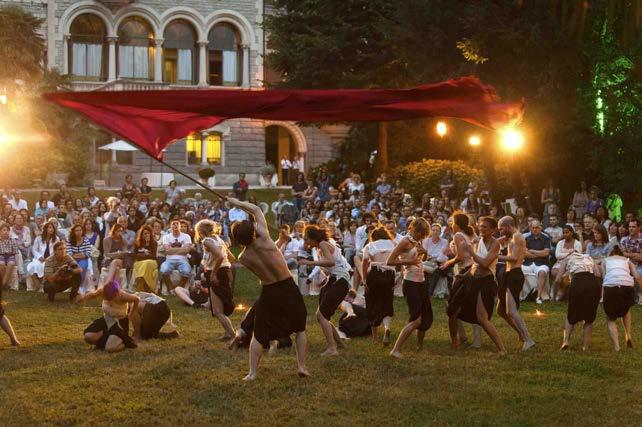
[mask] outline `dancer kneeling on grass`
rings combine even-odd
[[[134,295],[140,299],[137,309],[133,311],[130,316],[133,324],[133,335],[135,340],[146,340],[154,338],[177,338],[179,334],[172,320],[172,313],[166,300],[155,294],[143,292],[138,292]],[[167,331],[162,331],[162,328],[167,325]]]
[[[624,328],[626,347],[633,348],[631,330],[631,317],[630,308],[635,305],[635,299],[634,280],[637,280],[638,284],[642,287],[642,280],[637,272],[635,265],[627,258],[623,256],[623,252],[619,246],[614,246],[609,255],[604,261],[605,274],[603,284],[604,289],[603,294],[603,307],[608,319],[607,323],[609,335],[611,339],[614,351],[620,351],[618,332],[616,320],[621,317]]]
[[[403,292],[409,309],[409,323],[402,329],[390,355],[396,357],[401,357],[401,349],[404,343],[414,330],[417,330],[417,350],[422,351],[425,332],[431,327],[433,320],[433,313],[428,289],[429,285],[425,280],[422,261],[426,254],[421,242],[430,234],[430,228],[428,222],[422,218],[417,218],[412,221],[408,227],[408,233],[399,242],[387,259],[386,264],[390,266],[403,266]]]
[[[575,252],[567,257],[567,263],[566,268],[571,278],[571,283],[568,290],[568,301],[567,314],[561,350],[569,350],[569,341],[575,324],[581,321],[584,321],[583,334],[583,343],[582,350],[587,351],[591,340],[592,330],[592,325],[595,320],[598,306],[600,301],[601,293],[601,288],[599,279],[595,275],[595,264],[593,259],[589,255],[585,255]]]
[[[371,334],[371,324],[367,316],[367,310],[365,298],[352,290],[350,290],[344,300],[339,307],[340,311],[343,312],[338,325],[338,332],[341,339],[347,339]]]
[[[483,328],[496,345],[498,350],[501,354],[505,354],[505,348],[501,337],[490,320],[493,311],[497,289],[495,278],[495,271],[500,248],[499,242],[492,237],[497,227],[497,221],[490,217],[482,217],[479,221],[480,238],[475,251],[471,251],[474,261],[470,271],[469,280],[463,304],[458,314],[460,320],[478,325]],[[456,335],[456,324],[449,322],[451,337]]]
[[[365,289],[366,313],[371,326],[372,337],[374,341],[379,341],[378,328],[383,322],[384,328],[383,345],[387,346],[390,342],[392,318],[394,314],[394,308],[393,304],[395,280],[395,267],[385,265],[395,246],[391,236],[384,226],[379,226],[372,231],[369,238],[370,242],[363,248],[362,271],[363,282]],[[358,289],[358,282],[352,287],[356,295]]]
[[[299,376],[304,377],[309,376],[306,366],[307,339],[305,331],[307,313],[303,298],[289,271],[284,257],[270,237],[266,220],[259,206],[233,198],[227,198],[231,207],[237,207],[252,215],[254,219],[235,222],[232,226],[231,233],[234,242],[245,247],[237,260],[258,277],[261,283],[261,294],[254,306],[256,310],[253,333],[249,353],[249,373],[243,380],[255,380],[263,346],[269,345],[270,340],[276,340],[296,332],[296,346]]]
[[[224,329],[225,333],[218,340],[226,342],[234,338],[235,334],[231,321],[227,316],[232,314],[235,307],[233,302],[231,261],[235,258],[229,251],[226,245],[220,237],[221,228],[219,224],[210,220],[200,220],[195,227],[195,240],[203,245],[203,258],[201,263],[203,267],[205,280],[205,286],[208,290],[210,306],[212,316],[217,318]]]
[[[84,339],[89,344],[94,345],[96,349],[103,349],[109,352],[119,352],[127,348],[136,348],[137,346],[129,335],[129,319],[133,313],[137,312],[140,299],[136,296],[125,292],[114,279],[117,269],[113,267],[115,259],[110,268],[109,280],[105,286],[90,293],[84,294],[80,300],[85,301],[94,298],[102,297],[102,304],[103,316],[90,324],[84,331]]]
[[[327,230],[314,225],[311,225],[305,228],[304,235],[305,246],[318,250],[318,260],[312,261],[303,259],[298,262],[302,265],[318,266],[328,278],[320,289],[319,298],[319,304],[316,315],[327,342],[327,348],[321,355],[338,355],[337,346],[344,346],[335,327],[331,322],[331,318],[348,293],[351,268],[337,247],[330,242]]]
[[[12,346],[20,346],[21,343],[18,340],[16,336],[10,321],[6,316],[4,310],[2,300],[2,286],[0,286],[0,326],[4,332],[8,335]]]

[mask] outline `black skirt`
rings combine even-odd
[[[260,296],[254,306],[254,337],[264,346],[268,346],[270,340],[277,340],[293,333],[305,331],[306,327],[307,310],[300,292],[293,279],[290,277],[277,283],[262,286]]]
[[[349,337],[356,337],[369,335],[371,331],[370,322],[367,317],[366,309],[358,305],[352,305],[355,315],[352,317],[347,317],[347,314],[343,314],[339,321],[339,329]]]
[[[84,331],[84,333],[93,333],[102,332],[102,336],[94,346],[98,349],[104,349],[110,335],[114,335],[120,338],[124,342],[126,347],[129,348],[133,346],[133,341],[129,336],[129,321],[128,317],[121,319],[109,328],[104,317],[94,320]]]
[[[222,301],[223,307],[223,313],[227,316],[231,315],[235,308],[233,300],[232,283],[233,279],[232,270],[228,267],[223,267],[218,269],[216,274],[217,282],[213,287],[211,283],[211,271],[205,271],[205,287],[210,288],[210,298],[212,297],[212,293],[218,297]],[[210,300],[210,307],[212,311],[212,315],[214,316],[212,303]]]
[[[143,309],[143,312],[141,322],[141,338],[145,340],[158,337],[159,331],[170,317],[171,315],[171,311],[166,301],[163,300],[156,304],[147,303]]]
[[[409,312],[409,322],[413,322],[421,317],[421,322],[418,328],[421,331],[427,331],[431,326],[433,322],[433,313],[428,288],[426,282],[415,282],[404,280],[403,285],[403,293],[407,303]]]
[[[631,307],[635,305],[635,290],[633,286],[617,286],[613,287],[604,287],[603,298],[603,308],[609,320],[615,320],[618,318],[624,317]]]
[[[456,275],[449,291],[448,302],[446,310],[448,317],[453,316],[461,311],[466,299],[466,291],[471,287],[472,276],[466,272],[465,273]]]
[[[199,290],[192,288],[189,292],[190,299],[196,304],[200,304],[198,305],[204,304],[209,301],[209,293]]]
[[[388,270],[383,270],[373,267],[367,274],[366,280],[367,286],[365,293],[366,306],[365,311],[371,326],[379,326],[382,322],[383,318],[394,316],[394,310],[393,301],[394,297],[395,275],[394,271]]]
[[[324,318],[330,321],[332,316],[343,301],[348,293],[349,289],[349,285],[346,279],[342,278],[338,279],[334,276],[330,276],[325,283],[320,289],[319,298],[319,311]]]
[[[244,317],[241,322],[240,327],[245,333],[245,334],[239,344],[240,347],[249,347],[250,342],[253,335],[254,329],[254,324],[256,312],[255,305],[253,305],[246,313]],[[292,341],[289,335],[278,338],[278,348],[291,347],[292,345]],[[262,346],[265,348],[268,348],[267,344]]]
[[[493,274],[482,277],[472,277],[467,283],[467,288],[464,293],[463,302],[458,318],[463,321],[470,323],[479,324],[479,320],[477,316],[477,305],[478,295],[480,295],[489,319],[492,317],[493,310],[497,293],[497,285]]]
[[[498,286],[498,293],[499,305],[498,309],[505,313],[507,309],[506,304],[506,290],[509,290],[515,302],[517,309],[520,309],[520,296],[524,283],[524,275],[521,268],[515,268],[505,273],[501,282]]]
[[[573,275],[568,292],[568,300],[567,319],[569,323],[573,325],[581,321],[588,323],[594,323],[601,295],[601,286],[599,280],[594,274],[586,272],[582,272]]]

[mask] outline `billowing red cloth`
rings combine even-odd
[[[388,121],[426,117],[449,117],[461,119],[487,128],[497,129],[519,119],[523,110],[523,104],[503,104],[498,102],[493,88],[471,76],[439,83],[424,85],[410,89],[283,90],[184,90],[79,92],[53,93],[45,95],[48,100],[80,112],[97,124],[131,142],[149,154],[160,159],[164,148],[175,140],[183,138],[192,132],[209,128],[224,120],[238,118],[311,122],[316,121],[339,122],[366,121]]]

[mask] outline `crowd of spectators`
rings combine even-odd
[[[440,278],[451,280],[452,273],[438,268],[452,256],[449,245],[453,235],[449,219],[456,211],[468,214],[474,225],[482,215],[497,219],[506,214],[514,214],[519,231],[525,234],[528,249],[524,266],[525,275],[536,277],[537,285],[531,295],[539,301],[563,298],[566,280],[564,259],[572,252],[588,253],[599,263],[617,244],[642,273],[642,237],[639,230],[639,221],[633,212],[622,213],[622,199],[613,195],[602,195],[597,187],[588,187],[583,181],[571,200],[564,202],[552,180],[542,189],[539,203],[515,199],[499,203],[492,200],[487,190],[470,184],[462,194],[456,194],[456,183],[451,173],[447,173],[437,191],[415,199],[407,193],[400,181],[382,174],[372,182],[363,182],[359,174],[353,173],[335,185],[327,171],[322,168],[316,177],[306,177],[302,172],[295,175],[290,191],[282,191],[271,207],[248,196],[249,185],[242,173],[228,194],[261,206],[265,212],[271,209],[274,214],[277,241],[292,269],[296,269],[298,259],[312,256],[303,245],[301,235],[306,224],[316,224],[326,228],[353,267],[360,262],[361,252],[374,225],[381,222],[396,239],[404,235],[412,218],[423,217],[431,224],[431,235],[423,242],[433,291]],[[239,209],[231,208],[222,199],[210,200],[197,191],[192,198],[172,180],[159,197],[152,197],[152,189],[145,178],[136,184],[131,176],[127,176],[123,187],[108,197],[99,197],[94,188],[89,187],[83,197],[73,197],[64,184],[53,194],[43,190],[34,206],[29,206],[19,190],[6,189],[3,195],[0,231],[0,271],[3,286],[16,288],[21,284],[31,290],[45,289],[51,299],[57,293],[70,288],[72,297],[100,285],[101,277],[116,259],[122,268],[121,278],[133,289],[150,292],[165,292],[175,286],[190,286],[203,252],[193,242],[195,223],[202,219],[211,219],[221,224],[223,239],[229,242],[230,224],[247,218],[247,213]],[[314,284],[314,272],[304,271],[308,284]],[[353,280],[359,281],[358,268]]]

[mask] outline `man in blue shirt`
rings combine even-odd
[[[542,224],[537,220],[533,220],[530,224],[531,233],[525,238],[527,250],[522,268],[524,275],[534,275],[537,279],[538,296],[536,302],[539,304],[549,299],[546,289],[546,284],[549,271],[549,257],[551,250],[551,241],[550,237],[542,233]]]

